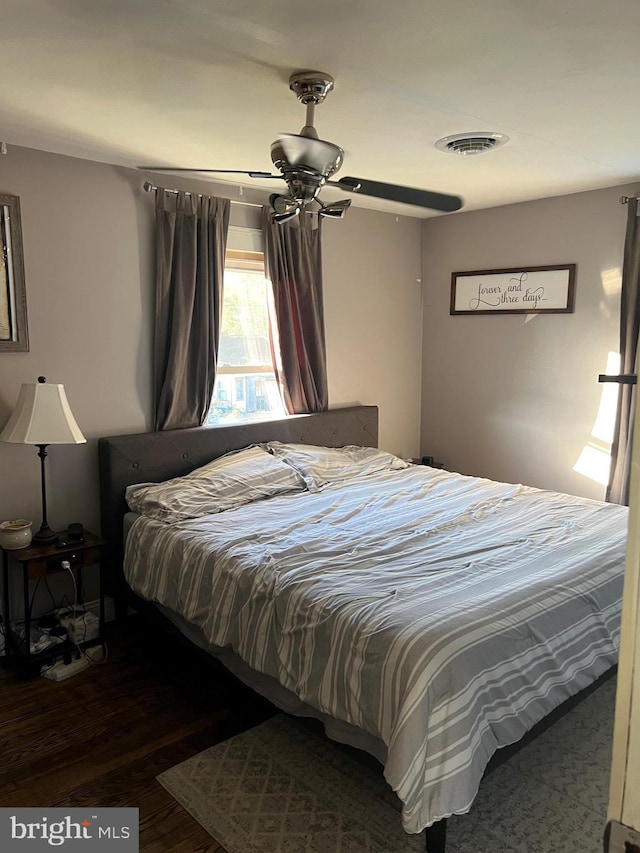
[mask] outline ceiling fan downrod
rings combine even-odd
[[[310,138],[319,139],[314,123],[316,105],[322,103],[328,94],[334,87],[334,78],[324,72],[312,71],[303,71],[291,75],[289,83],[290,88],[302,104],[306,106],[306,114],[305,125],[299,134]]]

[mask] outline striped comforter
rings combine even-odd
[[[130,584],[141,596],[167,606],[199,627],[212,644],[230,647],[254,669],[272,676],[312,707],[368,731],[386,745],[385,777],[402,801],[404,830],[414,834],[442,817],[468,812],[489,759],[496,750],[515,741],[560,703],[592,682],[617,661],[627,514],[626,508],[516,485],[497,483],[417,466],[353,479],[320,491],[273,498],[213,516],[168,525],[139,516],[127,537],[125,571]]]

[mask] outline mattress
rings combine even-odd
[[[561,494],[413,466],[408,469],[373,474],[308,492],[273,498],[212,516],[170,524],[140,516],[132,523],[126,543],[125,574],[134,591],[191,623],[208,643],[234,652],[252,669],[274,679],[316,712],[353,726],[384,745],[384,775],[401,800],[404,829],[414,833],[442,818],[469,811],[488,761],[497,749],[515,742],[558,705],[597,679],[617,661],[627,518],[626,508]]]

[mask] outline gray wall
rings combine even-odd
[[[573,469],[586,449],[600,451],[607,446],[594,432],[604,387],[597,382],[598,374],[606,371],[608,352],[618,350],[620,278],[627,208],[619,203],[620,195],[633,193],[633,186],[613,188],[428,220],[423,225],[424,302],[422,422],[421,452],[436,456],[453,470],[510,482],[518,482],[599,499],[604,498],[604,485]],[[451,272],[565,263],[577,263],[576,301],[574,314],[449,316]]]
[[[358,402],[379,404],[381,446],[405,456],[431,452],[455,470],[600,498],[604,487],[572,469],[584,448],[595,441],[592,432],[602,397],[596,374],[605,370],[608,350],[617,350],[620,271],[626,209],[617,202],[620,195],[633,189],[623,187],[423,221],[352,208],[344,220],[324,222],[324,272],[330,399],[331,406]],[[38,374],[64,384],[75,415],[89,444],[52,447],[48,461],[50,520],[55,527],[76,519],[97,530],[98,518],[96,438],[102,435],[142,431],[151,428],[153,197],[143,192],[140,172],[11,146],[8,155],[0,157],[0,192],[18,195],[21,199],[31,351],[0,354],[0,424],[8,417],[22,382],[34,381]],[[573,315],[449,317],[451,271],[566,262],[578,263],[576,309]],[[35,448],[0,443],[0,518],[24,516],[39,524],[39,469]],[[169,178],[166,183],[238,198],[237,187]],[[244,190],[243,199],[262,203],[265,193]]]
[[[76,520],[97,531],[99,515],[96,440],[101,435],[146,431],[152,424],[151,367],[153,292],[153,197],[142,190],[143,175],[137,171],[11,146],[6,156],[0,156],[0,192],[20,196],[22,217],[30,343],[29,353],[0,353],[0,426],[5,422],[16,401],[20,385],[44,374],[49,381],[64,384],[73,412],[88,441],[87,445],[51,447],[47,462],[49,477],[49,520],[54,529]],[[380,442],[383,447],[407,455],[419,452],[421,325],[420,314],[421,222],[415,219],[352,208],[344,220],[324,223],[325,293],[330,400],[332,406],[355,402],[380,405]],[[0,518],[27,517],[40,525],[39,463],[34,447],[0,443]],[[166,184],[239,198],[238,188],[169,177]],[[264,203],[267,192],[245,191],[243,199]]]

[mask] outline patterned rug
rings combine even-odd
[[[302,722],[280,714],[261,725],[201,753],[158,776],[159,783],[230,853],[406,853],[425,850],[423,836],[407,836],[401,829],[398,801],[385,783],[380,767],[367,757],[335,745]],[[613,678],[483,781],[470,814],[449,819],[447,853],[564,853],[574,849],[586,853],[601,853],[607,806],[615,684]]]

